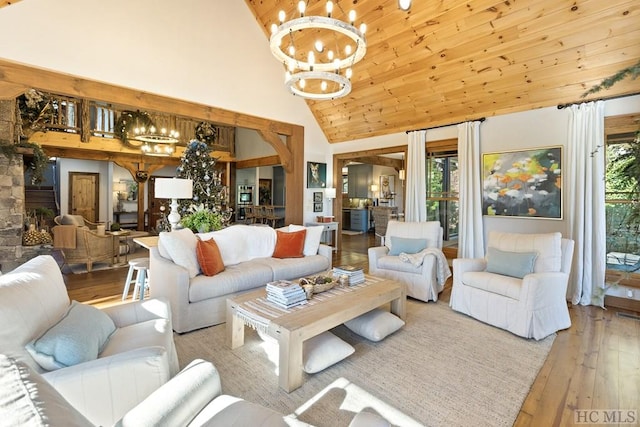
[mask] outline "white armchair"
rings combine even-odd
[[[444,282],[448,278],[449,269],[441,250],[443,243],[443,230],[438,221],[420,222],[402,222],[394,220],[389,220],[383,246],[368,248],[369,270],[370,275],[383,277],[399,281],[405,284],[407,288],[407,295],[423,301],[437,301],[439,293],[443,290]],[[405,241],[410,240],[416,241],[421,240],[426,241],[424,250],[420,249],[419,262],[413,263],[398,255],[399,243],[395,249],[393,245],[401,239]],[[440,274],[437,273],[440,266]]]
[[[42,375],[64,398],[93,423],[99,425],[112,425],[123,415],[172,377],[178,370],[178,360],[173,338],[170,307],[165,300],[153,299],[116,306],[104,310],[100,317],[111,319],[115,327],[96,358],[54,370],[45,370],[26,347],[36,339],[52,330],[54,325],[63,325],[63,318],[70,319],[70,302],[62,275],[56,262],[50,255],[36,257],[0,277],[0,353],[4,354],[23,362]],[[62,331],[56,349],[74,349],[67,352],[74,355],[83,350],[81,342],[78,348],[77,330],[68,327]],[[92,339],[99,333],[91,325],[88,329]],[[59,364],[55,351],[48,358]]]
[[[557,331],[570,327],[571,323],[566,300],[566,294],[573,255],[574,241],[567,239],[563,239],[560,233],[528,234],[490,232],[487,247],[487,257],[480,259],[456,259],[453,263],[453,286],[450,301],[451,308],[481,321],[506,330],[523,337],[539,340]]]

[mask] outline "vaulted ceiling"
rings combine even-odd
[[[640,80],[624,79],[608,90],[582,98],[584,92],[607,77],[640,61],[640,1],[630,0],[414,0],[410,12],[399,11],[396,0],[335,0],[334,16],[340,18],[342,11],[356,10],[358,22],[367,23],[367,52],[363,60],[353,67],[352,92],[346,97],[328,101],[306,101],[328,139],[332,143],[449,124],[461,121],[585,100],[640,93]],[[297,0],[245,0],[265,34],[264,42],[267,47],[271,24],[276,21],[279,10],[285,10],[290,18],[294,16]],[[325,0],[308,0],[307,15],[323,15]],[[0,0],[0,7],[17,2]]]
[[[352,92],[346,97],[328,101],[307,101],[310,108],[331,143],[452,123],[459,121],[585,100],[580,95],[603,79],[640,61],[640,3],[636,0],[504,0],[415,0],[409,12],[399,11],[396,0],[334,0],[334,16],[342,19],[340,8],[347,12],[353,8],[357,14],[357,23],[366,22],[367,51],[364,59],[353,67]],[[245,0],[264,29],[267,45],[271,24],[276,22],[279,10],[285,10],[289,18],[295,16],[295,0]],[[627,79],[587,99],[592,99],[640,92],[640,80]],[[324,1],[309,0],[306,15],[324,15]]]

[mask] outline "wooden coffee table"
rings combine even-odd
[[[367,280],[366,284],[355,286],[329,298],[323,298],[321,293],[314,297],[313,304],[309,304],[289,310],[281,310],[276,316],[266,315],[264,311],[253,309],[254,303],[264,303],[266,292],[264,288],[246,293],[227,300],[226,328],[228,345],[233,349],[244,345],[244,333],[245,323],[262,325],[264,331],[279,342],[279,386],[289,393],[303,384],[303,342],[358,316],[390,302],[390,311],[404,320],[406,313],[406,290],[403,284],[394,280],[366,276]],[[256,317],[252,319],[247,320],[247,315]]]

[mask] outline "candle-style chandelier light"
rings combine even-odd
[[[281,9],[278,16],[279,25],[274,23],[271,27],[270,47],[273,54],[286,68],[285,85],[291,93],[309,99],[318,100],[333,99],[345,96],[351,91],[352,66],[363,58],[366,52],[366,24],[360,24],[359,28],[355,28],[356,14],[352,9],[347,15],[335,1],[340,16],[344,16],[347,20],[341,20],[334,17],[334,2],[330,0],[325,3],[326,16],[306,16],[307,2],[302,0],[297,3],[299,16],[287,21],[286,13]]]
[[[159,132],[157,132],[155,126],[151,126],[147,129],[144,127],[137,127],[133,129],[133,139],[142,143],[140,148],[143,153],[144,154],[152,156],[171,156],[175,150],[175,146],[179,141],[179,133],[174,130],[168,130],[165,128],[161,128]]]

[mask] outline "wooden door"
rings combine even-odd
[[[69,172],[69,214],[81,215],[86,219],[92,222],[96,222],[98,218],[99,206],[99,173],[92,173]]]

